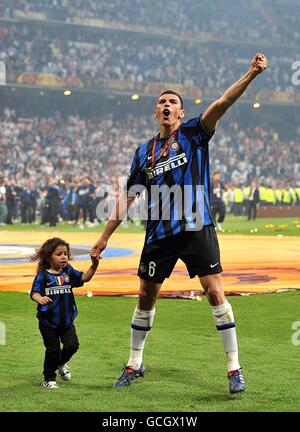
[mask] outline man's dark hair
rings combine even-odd
[[[181,109],[183,109],[184,105],[183,106],[183,101],[180,95],[176,92],[172,90],[167,90],[163,92],[162,92],[159,97],[159,99],[162,95],[167,94],[173,94],[177,96],[178,96],[179,99],[181,103]]]

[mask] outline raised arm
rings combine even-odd
[[[253,79],[267,68],[268,64],[268,60],[264,54],[258,53],[253,57],[249,71],[237,81],[228,88],[221,97],[211,104],[204,113],[202,119],[204,126],[209,132],[213,132],[217,125],[218,121],[224,114],[228,109],[244,92]]]
[[[128,196],[127,192],[123,192],[117,200],[114,210],[111,215],[107,223],[104,231],[99,239],[96,243],[91,250],[91,257],[98,258],[102,251],[106,248],[108,241],[110,237],[117,228],[120,225],[127,214],[129,207],[132,203],[136,197]]]

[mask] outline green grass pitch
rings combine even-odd
[[[0,345],[0,412],[11,411],[29,411],[146,412],[259,411],[300,411],[300,389],[297,384],[300,370],[299,358],[300,346],[292,344],[292,338],[300,344],[300,334],[295,333],[300,325],[299,302],[300,292],[294,292],[244,297],[230,297],[236,317],[241,362],[244,370],[248,390],[242,395],[229,395],[226,374],[225,354],[214,324],[210,307],[206,299],[202,301],[160,299],[157,304],[157,315],[146,345],[144,360],[146,368],[145,379],[138,379],[130,388],[113,389],[112,384],[121,372],[122,364],[128,360],[129,349],[130,321],[137,299],[122,297],[77,297],[79,316],[76,321],[77,332],[80,340],[80,349],[70,362],[73,377],[71,382],[65,383],[58,378],[60,389],[48,390],[41,387],[44,350],[35,315],[36,304],[29,300],[28,295],[19,293],[0,292],[0,321],[6,326],[6,345]],[[261,219],[249,222],[243,217],[226,217],[221,235],[233,234],[242,235],[300,236],[300,222],[297,218]],[[63,224],[55,228],[43,227],[37,224],[29,226],[17,225],[0,227],[0,231],[31,231],[90,232],[101,233],[103,226],[81,228]],[[142,226],[119,227],[118,232],[143,232]]]
[[[245,216],[235,217],[231,216],[227,216],[222,226],[222,231],[218,234],[225,235],[230,234],[258,236],[262,235],[277,236],[275,235],[290,236],[300,236],[300,218],[263,218],[252,221],[246,220]],[[23,231],[44,232],[90,232],[101,233],[104,228],[104,224],[100,224],[92,227],[87,226],[82,228],[79,223],[76,227],[63,222],[54,227],[50,227],[47,225],[41,226],[38,222],[37,224],[25,225],[18,224],[1,226],[0,229],[0,233],[4,231],[9,231],[18,232]],[[118,228],[118,232],[129,233],[145,232],[142,226],[129,223],[127,224],[123,224]]]
[[[6,345],[0,345],[0,380],[1,386],[0,411],[54,411],[149,412],[256,411],[300,411],[300,388],[298,384],[300,373],[300,346],[292,344],[293,332],[292,323],[300,320],[299,306],[300,292],[294,292],[229,298],[235,312],[241,361],[246,378],[247,390],[243,395],[229,395],[226,373],[225,355],[214,324],[210,306],[207,301],[159,299],[153,328],[147,341],[144,358],[146,369],[145,379],[139,378],[130,388],[112,389],[112,383],[120,375],[122,364],[127,361],[131,318],[136,299],[124,297],[77,297],[79,313],[76,324],[81,347],[70,362],[73,377],[71,382],[58,381],[60,388],[56,390],[43,389],[41,385],[44,350],[35,315],[36,306],[25,293],[0,292],[0,320],[6,325]],[[294,334],[296,342],[299,338]]]

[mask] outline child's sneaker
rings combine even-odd
[[[54,389],[59,388],[59,387],[56,382],[57,381],[44,381],[42,384],[43,387],[50,389]]]
[[[58,372],[61,378],[65,381],[70,381],[71,379],[71,373],[67,364],[64,364],[60,366],[59,365]]]

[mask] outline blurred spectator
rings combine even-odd
[[[7,214],[6,223],[10,225],[13,224],[13,219],[15,216],[16,196],[17,194],[15,188],[13,184],[14,182],[10,180],[7,176],[4,180],[4,183],[6,191],[6,198]]]
[[[211,214],[213,218],[217,223],[217,228],[221,230],[221,223],[225,220],[226,210],[225,204],[223,198],[225,188],[224,184],[220,180],[220,173],[216,170],[213,175],[210,187],[211,187],[210,203],[211,205]],[[218,214],[218,220],[215,219]]]
[[[28,180],[25,182],[25,186],[21,189],[20,193],[20,197],[21,219],[21,223],[24,224],[29,224],[33,222],[33,212],[34,206],[32,193],[31,186],[31,182],[32,181]]]
[[[57,179],[53,178],[50,178],[49,181],[48,185],[48,189],[46,197],[48,205],[49,219],[49,226],[56,226],[56,225],[58,221],[58,215],[60,206],[62,199],[59,188]]]
[[[259,190],[257,186],[258,186],[256,181],[254,180],[251,185],[250,192],[248,199],[248,220],[254,220],[256,219],[257,207],[257,203],[258,205],[260,199],[259,194]]]
[[[4,178],[0,179],[0,225],[5,225],[7,216],[6,196],[6,191]]]

